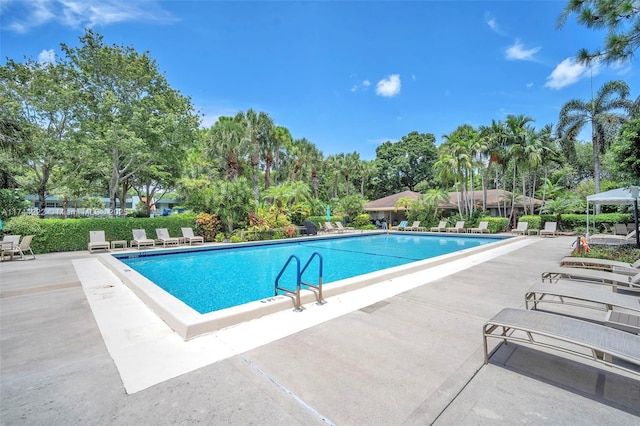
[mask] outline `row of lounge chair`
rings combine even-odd
[[[5,235],[0,243],[0,261],[4,261],[6,256],[7,257],[12,260],[17,257],[22,260],[26,260],[25,256],[28,252],[34,260],[36,257],[30,246],[32,241],[35,236],[33,235],[24,236],[21,240],[21,235]]]
[[[640,259],[632,264],[608,260],[565,257],[560,262],[561,266],[542,273],[542,282],[536,284],[525,293],[525,309],[505,308],[483,326],[483,336],[485,364],[489,361],[487,338],[496,338],[536,345],[586,358],[640,376]],[[573,312],[568,316],[546,309],[555,304],[567,305],[582,308],[600,309],[608,312],[604,320],[596,322]],[[545,308],[545,312],[540,311],[541,306]]]
[[[337,232],[335,233],[353,232],[355,229],[352,227],[345,227],[340,221],[336,221],[335,224],[335,228],[334,226],[330,221],[326,221],[325,224],[324,228],[325,232],[330,233]]]
[[[152,239],[148,238],[144,229],[134,229],[132,232],[133,238],[130,242],[130,247],[139,249],[142,247],[155,247],[156,243],[161,244],[165,247],[170,246],[177,246],[181,244],[187,244],[192,245],[195,243],[204,243],[203,237],[194,235],[193,228],[181,228],[182,233],[182,237],[171,237],[166,228],[157,228],[156,233],[157,239]],[[91,253],[96,250],[111,250],[116,244],[120,244],[124,247],[128,246],[125,240],[107,242],[104,231],[90,231],[90,240],[88,244],[88,251]]]

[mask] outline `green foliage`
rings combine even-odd
[[[579,256],[584,257],[606,259],[619,261],[623,262],[627,262],[631,264],[640,259],[640,249],[633,246],[618,245],[616,246],[597,245],[590,247],[590,252],[586,253],[582,252]]]
[[[225,240],[225,236],[224,233],[219,233],[215,235],[214,241],[219,243],[224,241]]]
[[[575,14],[577,23],[596,30],[601,30],[606,28],[607,32],[604,42],[603,49],[596,49],[590,52],[583,48],[577,54],[579,61],[588,63],[594,60],[609,64],[624,63],[634,55],[634,51],[640,46],[640,11],[637,0],[573,0],[568,2],[558,19],[558,27],[563,26],[570,14]]]
[[[627,184],[634,185],[640,185],[640,118],[634,118],[623,125],[621,134],[615,143],[611,147],[612,156],[614,161],[615,170]]]
[[[255,203],[252,195],[252,191],[246,178],[240,177],[231,181],[218,181],[216,185],[213,189],[213,196],[211,200],[211,210],[222,222],[226,228],[227,233],[231,234],[235,226],[240,227],[243,222],[247,223],[250,212],[254,209]]]
[[[232,235],[230,238],[230,242],[233,243],[238,243],[243,241],[242,237],[239,235]]]
[[[372,225],[375,230],[375,225],[370,224],[370,215],[367,213],[364,214],[360,214],[355,217],[352,221],[351,223],[355,228],[362,229],[368,225]]]
[[[209,242],[214,240],[214,239],[222,229],[222,225],[219,219],[214,215],[206,213],[200,213],[195,217],[194,232],[198,235],[203,236],[204,240]]]
[[[434,183],[433,165],[438,156],[434,135],[430,133],[419,133],[414,130],[397,142],[388,141],[377,147],[376,152],[376,160],[379,170],[378,179],[376,183],[375,197],[386,195],[406,189],[415,190],[417,184],[424,181]]]
[[[488,228],[491,233],[498,233],[503,232],[508,230],[509,224],[509,219],[502,217],[484,217],[480,220],[488,222]]]
[[[155,228],[167,228],[171,236],[182,236],[181,227],[193,227],[195,218],[191,215],[172,215],[172,216],[149,218],[106,218],[60,219],[41,219],[31,216],[16,216],[7,221],[5,232],[13,234],[26,235],[35,235],[31,248],[37,253],[86,250],[89,239],[89,231],[96,230],[104,230],[107,241],[120,240],[128,241],[132,239],[132,229],[145,229],[148,238],[156,238]]]
[[[30,204],[24,199],[24,195],[21,191],[14,189],[0,189],[0,220],[5,221],[11,217],[23,214]]]
[[[534,215],[525,215],[519,218],[519,222],[527,222],[528,224],[528,229],[541,229],[541,220],[540,216]]]
[[[633,214],[625,213],[603,213],[596,215],[590,215],[589,218],[590,227],[591,227],[600,231],[604,231],[605,229],[604,224],[608,224],[612,229],[615,223],[629,223],[633,222]],[[586,214],[585,216],[585,227],[586,225]],[[594,233],[593,231],[590,232]]]
[[[351,218],[355,218],[359,214],[363,213],[365,201],[361,195],[362,194],[353,194],[342,198],[338,201],[337,208],[339,212],[344,214],[344,218],[348,219],[348,223],[351,223]]]
[[[603,222],[604,223],[612,224],[617,223],[627,223],[633,221],[632,215],[628,214],[612,213],[606,213],[608,214],[590,215],[589,216],[590,227],[591,223],[595,223],[599,228]],[[563,229],[570,229],[575,231],[579,229],[586,229],[587,214],[564,214],[560,216],[563,225]]]

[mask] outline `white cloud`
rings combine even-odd
[[[491,15],[490,13],[486,13],[484,18],[486,23],[493,32],[499,35],[504,36],[505,34],[499,26],[496,18]]]
[[[600,68],[599,64],[595,64],[590,67],[577,62],[572,58],[567,58],[559,64],[556,67],[547,78],[547,81],[544,86],[557,90],[569,85],[573,84],[583,78],[586,78],[599,73]]]
[[[14,15],[21,17],[6,23],[8,29],[21,33],[26,33],[32,28],[41,26],[51,22],[56,22],[64,26],[76,28],[103,26],[115,23],[136,21],[141,22],[171,22],[176,19],[161,7],[161,3],[155,0],[130,1],[120,0],[33,0],[26,2],[16,2]]]
[[[533,87],[534,83],[532,82],[528,82],[530,83],[526,83],[526,87],[529,88]]]
[[[366,87],[370,86],[370,84],[371,84],[369,80],[364,80],[362,83],[363,86]]]
[[[401,87],[401,82],[399,74],[391,74],[388,78],[380,80],[377,84],[376,89],[376,94],[386,97],[391,97],[395,96],[400,93]]]
[[[42,64],[48,63],[55,64],[56,60],[55,59],[55,53],[53,49],[48,49],[50,50],[43,50],[38,56],[38,62]]]
[[[370,85],[371,84],[369,80],[364,80],[361,82],[357,82],[352,85],[351,92],[355,92],[359,90],[366,91],[367,89]]]
[[[542,47],[536,47],[529,49],[525,49],[523,44],[517,39],[514,44],[506,49],[506,59],[511,60],[534,60],[534,56]]]

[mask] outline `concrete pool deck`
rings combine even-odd
[[[640,413],[640,379],[566,355],[515,344],[499,347],[486,367],[483,362],[481,325],[504,307],[524,307],[524,292],[550,267],[571,251],[572,237],[544,238],[530,236],[510,245],[354,292],[329,299],[329,304],[319,307],[311,305],[303,313],[284,312],[184,342],[108,274],[91,274],[86,267],[97,259],[85,252],[44,254],[33,260],[0,263],[0,424],[231,424],[514,424],[638,424]]]

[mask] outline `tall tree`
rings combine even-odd
[[[226,117],[221,117],[211,128],[205,142],[206,152],[211,160],[219,162],[218,167],[223,170],[227,180],[231,181],[236,179],[241,175],[243,158],[250,152],[251,148],[250,140],[247,136],[245,127],[236,121]]]
[[[591,124],[592,145],[594,165],[594,178],[596,186],[596,192],[600,192],[601,171],[600,166],[600,154],[606,150],[612,141],[620,126],[628,119],[628,115],[633,103],[626,97],[630,94],[628,85],[622,81],[610,81],[603,85],[592,100],[586,101],[575,99],[569,101],[562,106],[559,116],[558,131],[562,138],[567,134],[577,135],[587,124]]]
[[[506,121],[506,132],[507,152],[510,156],[513,169],[512,196],[511,197],[511,212],[513,220],[513,227],[515,227],[515,215],[513,214],[515,209],[515,203],[518,197],[516,195],[517,175],[518,167],[524,163],[526,155],[525,150],[527,140],[530,136],[533,130],[529,125],[533,120],[532,118],[524,115],[508,115]],[[524,206],[524,197],[523,204]]]
[[[252,109],[248,109],[245,113],[240,112],[236,115],[235,120],[243,125],[246,129],[248,137],[252,147],[250,158],[250,162],[252,170],[252,177],[253,183],[254,197],[257,201],[260,197],[258,180],[259,174],[259,166],[261,157],[261,153],[268,151],[268,147],[273,143],[275,127],[273,121],[266,112],[257,112]]]
[[[173,149],[174,145],[187,143],[194,138],[190,134],[197,129],[199,121],[189,99],[170,87],[164,75],[159,72],[156,62],[145,53],[140,54],[131,47],[104,44],[103,36],[87,29],[80,39],[81,45],[75,48],[62,44],[62,49],[78,74],[81,101],[78,105],[78,111],[82,124],[82,129],[93,150],[105,159],[104,169],[109,176],[109,193],[112,215],[116,213],[118,191],[122,183],[153,164],[159,152]],[[126,193],[120,193],[120,199],[126,198]]]
[[[400,141],[395,142],[387,141],[375,149],[380,172],[380,180],[379,185],[381,189],[377,195],[382,196],[408,189],[413,191],[418,183],[425,181],[430,182],[434,181],[433,165],[438,156],[438,151],[435,145],[435,136],[430,133],[419,133],[414,131],[402,137]]]
[[[80,145],[76,136],[79,126],[74,110],[78,100],[75,72],[64,62],[42,64],[28,59],[24,64],[9,60],[5,66],[0,67],[0,106],[3,116],[3,146],[12,153],[12,157],[31,171],[23,183],[28,192],[38,194],[40,216],[44,218],[45,201],[50,192],[58,186],[64,185],[66,179],[74,175],[78,168]],[[57,173],[58,182],[52,182],[54,172],[65,165],[71,166],[72,162],[76,165],[67,168],[68,174]]]
[[[604,44],[604,50],[598,49],[590,52],[586,49],[581,49],[578,53],[578,59],[582,62],[589,62],[595,59],[610,63],[626,60],[633,56],[634,51],[640,46],[640,5],[638,0],[569,0],[558,19],[557,26],[562,27],[565,23],[569,15],[575,14],[577,22],[589,28],[598,30],[606,28],[607,34]]]

